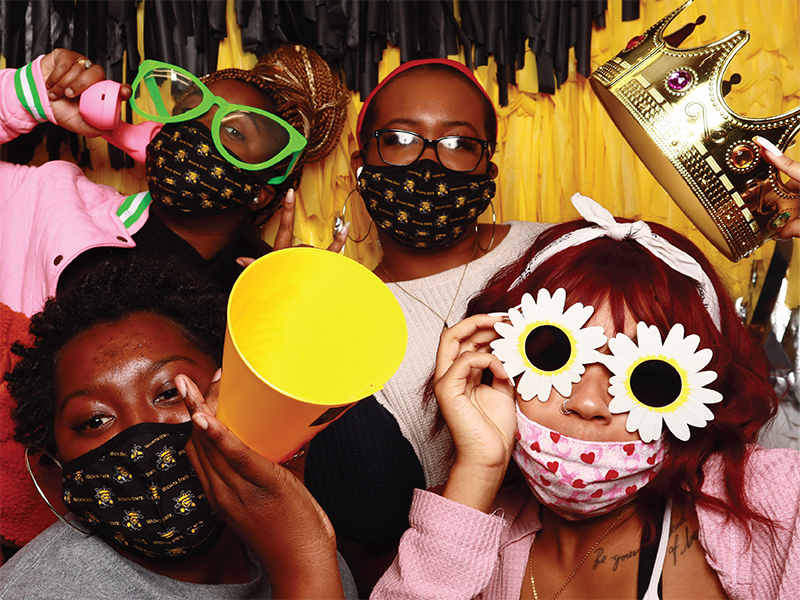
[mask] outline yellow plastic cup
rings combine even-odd
[[[362,265],[337,253],[310,248],[292,248],[268,254],[251,264],[236,281],[228,301],[226,333],[217,417],[248,446],[274,462],[283,462],[292,456],[307,442],[355,403],[381,389],[398,368],[404,356],[407,343],[407,328],[400,305],[383,282]]]

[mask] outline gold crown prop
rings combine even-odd
[[[711,45],[688,49],[673,47],[664,37],[664,31],[677,15],[694,1],[690,0],[640,35],[634,37],[618,55],[597,69],[590,77],[591,85],[618,128],[648,169],[700,231],[729,259],[737,261],[777,235],[784,226],[798,217],[798,195],[787,189],[778,172],[762,158],[753,138],[760,135],[784,151],[800,128],[800,108],[772,118],[750,119],[732,112],[723,99],[723,75],[734,54],[749,40],[749,32],[740,30]]]

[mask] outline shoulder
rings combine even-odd
[[[756,445],[750,445],[745,464],[745,490],[756,510],[773,518],[784,516],[796,516],[800,508],[800,451],[786,448],[767,449]],[[715,497],[725,498],[725,476],[722,459],[718,454],[711,457],[703,467],[704,475],[703,491]]]
[[[750,446],[745,467],[745,493],[755,511],[771,520],[771,525],[752,522],[745,526],[730,516],[700,505],[696,507],[700,530],[700,541],[706,552],[706,558],[717,574],[725,589],[731,597],[765,597],[796,598],[800,592],[800,544],[797,537],[800,526],[800,451],[789,449],[766,449],[759,446]],[[725,498],[725,478],[720,457],[714,456],[704,466],[704,492],[719,498]]]
[[[496,271],[519,259],[529,248],[540,234],[548,228],[551,224],[522,221],[509,221],[502,224],[510,229],[501,242],[488,253],[474,261],[475,269],[481,273],[487,279],[496,273]]]
[[[528,239],[533,240],[539,235],[547,229],[554,225],[551,223],[543,223],[537,222],[512,220],[504,223],[504,225],[508,225],[510,229],[508,236],[519,239]]]
[[[94,536],[83,536],[60,522],[56,522],[14,555],[0,570],[0,598],[72,597],[85,596],[95,578],[102,578],[109,562],[119,556],[106,544]]]
[[[503,224],[509,227],[509,232],[499,245],[491,252],[482,258],[493,257],[494,261],[501,263],[508,263],[512,262],[524,254],[542,232],[552,226],[553,224],[524,221],[509,221]]]

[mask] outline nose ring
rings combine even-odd
[[[567,406],[566,405],[569,401],[569,399],[566,399],[561,405],[560,410],[563,415],[568,415],[575,412],[565,407]]]

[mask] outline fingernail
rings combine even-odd
[[[75,93],[71,88],[67,88],[64,93],[67,97],[72,98],[75,94]]]
[[[178,390],[182,398],[186,398],[187,393],[187,389],[186,384],[181,377],[176,377],[175,382],[176,387]]]
[[[754,141],[772,155],[777,158],[782,157],[783,153],[770,141],[764,138],[759,136],[755,136]]]
[[[48,95],[49,99],[51,100],[55,100],[57,99],[57,95],[53,92],[49,92]]]
[[[244,267],[246,266],[243,260],[239,259],[235,259],[237,260],[235,261],[239,266]]]
[[[215,373],[211,381],[211,383],[218,382],[221,378],[222,373],[222,369],[220,367]]]
[[[192,417],[193,422],[199,427],[203,430],[207,430],[209,425],[208,421],[202,413],[195,413]]]

